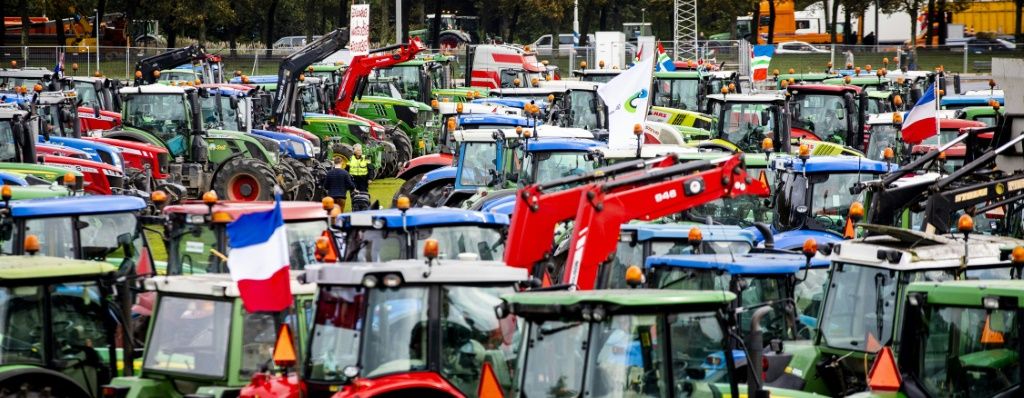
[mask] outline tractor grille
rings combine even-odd
[[[124,181],[125,179],[123,175],[117,175],[107,174],[107,178],[110,185],[111,189],[124,189]]]
[[[417,112],[414,108],[405,106],[394,106],[395,113],[397,118],[409,126],[416,126],[417,120]]]
[[[171,155],[168,153],[160,153],[157,155],[158,167],[161,174],[165,174],[169,173],[169,166],[171,162]]]

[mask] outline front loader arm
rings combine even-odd
[[[399,44],[371,50],[369,55],[353,57],[349,66],[342,77],[336,100],[332,112],[339,115],[348,113],[350,107],[355,98],[359,81],[370,75],[375,68],[385,68],[414,59],[417,54],[425,48],[419,38],[413,37],[407,44]],[[388,54],[373,55],[371,54],[384,52]],[[398,50],[397,53],[391,54],[392,50]]]
[[[297,51],[284,58],[279,65],[278,78],[278,88],[274,95],[274,104],[271,119],[275,125],[287,125],[289,121],[285,119],[292,109],[298,86],[298,76],[311,65],[326,58],[344,47],[349,42],[349,33],[348,28],[339,28],[311,42]]]
[[[204,47],[199,45],[192,45],[190,46],[173,50],[145,58],[137,62],[136,67],[135,85],[150,84],[154,83],[159,79],[154,72],[166,69],[172,69],[178,66],[192,62],[196,60],[205,59],[207,53]]]
[[[507,265],[532,270],[534,265],[544,259],[552,250],[550,243],[554,241],[555,228],[559,223],[571,220],[575,217],[583,193],[594,188],[595,181],[600,181],[618,176],[627,177],[635,173],[640,173],[676,164],[678,160],[674,155],[652,160],[637,160],[619,163],[597,169],[579,176],[573,176],[542,183],[532,184],[517,191],[515,206],[511,216],[504,261]],[[574,187],[555,191],[555,189],[574,185]]]
[[[615,250],[623,223],[633,220],[651,220],[683,211],[725,197],[730,198],[742,195],[754,195],[766,197],[770,194],[769,187],[746,172],[741,154],[737,154],[719,161],[695,161],[664,168],[644,175],[608,182],[585,194],[578,208],[566,262],[561,279],[562,283],[575,284],[579,289],[589,290],[595,287],[599,266],[606,261]],[[635,189],[620,190],[615,189],[625,185],[637,185]]]

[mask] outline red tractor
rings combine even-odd
[[[632,220],[652,220],[686,210],[720,198],[744,195],[769,196],[769,190],[766,178],[753,179],[745,170],[742,155],[738,154],[710,161],[702,160],[681,163],[673,156],[646,161],[640,160],[612,165],[578,177],[530,185],[519,191],[511,218],[504,262],[510,266],[529,269],[534,277],[542,279],[545,284],[573,285],[582,290],[594,289],[602,266],[615,251],[622,224]],[[567,252],[553,254],[550,242],[555,242],[555,228],[558,224],[574,220]],[[572,188],[550,192],[557,187],[581,184]]]

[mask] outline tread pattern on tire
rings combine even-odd
[[[243,174],[248,174],[253,176],[262,185],[260,189],[260,195],[254,200],[261,201],[273,200],[273,187],[275,183],[275,174],[269,165],[259,160],[250,158],[240,157],[236,157],[227,161],[221,168],[214,179],[213,188],[221,198],[230,199],[229,195],[230,187],[228,186],[232,176]]]

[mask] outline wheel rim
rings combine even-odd
[[[230,193],[230,200],[253,201],[259,197],[260,189],[258,181],[252,175],[236,175],[229,181]]]

